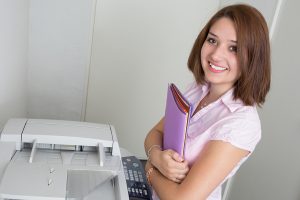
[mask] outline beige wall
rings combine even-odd
[[[235,1],[190,1],[190,3],[178,1],[157,1],[143,2],[137,1],[117,2],[105,0],[100,2],[98,1],[94,37],[92,61],[89,82],[86,120],[95,122],[108,123],[115,125],[121,145],[140,157],[145,157],[143,150],[143,141],[147,132],[164,113],[166,86],[168,82],[175,82],[182,90],[193,79],[186,68],[186,62],[192,44],[196,35],[205,21],[218,7]],[[254,154],[246,163],[235,177],[228,200],[259,200],[266,199],[279,200],[283,199],[296,200],[300,199],[299,187],[300,183],[300,166],[298,144],[300,140],[300,120],[298,112],[300,99],[296,81],[299,69],[297,58],[299,42],[298,37],[300,29],[297,20],[299,16],[299,2],[295,0],[285,0],[278,19],[272,41],[272,89],[264,107],[260,112],[263,130],[263,137]],[[268,2],[272,5],[267,7],[263,1],[241,1],[257,6],[265,15],[269,24],[272,25],[276,2]]]
[[[28,58],[29,62],[28,71],[28,117],[35,118],[44,118],[70,120],[79,120],[83,119],[82,114],[84,114],[86,95],[86,91],[90,59],[93,28],[94,10],[96,0],[30,0],[29,25],[29,43]]]
[[[300,32],[299,14],[300,2],[296,0],[285,0],[278,19],[278,23],[272,39],[272,80],[271,91],[263,108],[260,113],[262,124],[263,133],[261,142],[258,146],[256,152],[235,177],[229,200],[299,200],[300,198],[300,152],[299,148],[300,138],[300,117],[299,113],[300,109],[300,94],[298,84],[300,70],[299,59],[299,50],[300,42],[299,38]]]
[[[167,82],[175,82],[182,91],[193,78],[186,68],[186,63],[189,52],[196,36],[207,18],[221,5],[230,1],[215,1],[193,0],[189,1],[173,0],[162,1],[156,0],[146,2],[137,0],[120,1],[106,0],[98,0],[95,25],[94,40],[92,48],[92,54],[85,120],[93,122],[108,123],[115,125],[121,146],[126,148],[139,157],[145,157],[143,150],[143,140],[148,131],[164,113]],[[298,20],[300,4],[298,0],[284,0],[283,5],[272,40],[272,88],[265,105],[260,111],[263,131],[262,140],[253,156],[246,163],[235,177],[229,200],[280,200],[284,199],[293,200],[300,200],[300,162],[299,158],[300,124],[299,106],[300,96],[298,87],[299,58],[298,53],[300,29]],[[28,21],[30,1],[24,0],[11,0],[9,1],[0,1],[0,24],[1,28],[0,43],[0,84],[1,89],[0,102],[0,129],[9,117],[25,117],[27,113],[26,105],[28,92],[27,83],[28,51]],[[262,8],[266,8],[261,1],[256,1]],[[63,106],[59,102],[54,106]],[[37,111],[37,117],[41,111]],[[81,109],[81,104],[77,108]]]
[[[0,77],[0,131],[8,119],[12,117],[22,117],[26,116],[27,90],[27,76],[28,56],[27,58],[28,50],[28,20],[29,0],[11,0],[7,1],[0,1]]]
[[[129,0],[124,1],[98,0],[94,34],[87,104],[85,121],[109,123],[115,126],[121,146],[127,149],[139,157],[144,158],[143,142],[147,133],[164,114],[165,101],[168,82],[174,82],[183,90],[192,79],[192,75],[188,72],[186,65],[187,59],[193,43],[200,29],[209,16],[218,8],[218,0],[210,1],[199,0],[189,1],[172,0],[162,1],[158,0],[148,1]]]

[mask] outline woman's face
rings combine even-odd
[[[237,50],[237,37],[235,28],[233,22],[229,18],[223,17],[216,21],[211,27],[204,43],[201,50],[201,62],[205,75],[205,80],[213,86],[217,86],[227,90],[231,88],[240,76],[241,72],[239,65],[238,67]]]

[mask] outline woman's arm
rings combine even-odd
[[[202,200],[206,199],[209,195],[226,177],[238,163],[241,159],[248,155],[248,151],[238,148],[229,143],[221,141],[210,141],[205,147],[202,152],[199,156],[197,160],[191,168],[185,179],[179,184],[169,180],[162,175],[158,170],[153,170],[150,176],[151,183],[161,200],[180,200],[185,199],[194,200]],[[148,163],[146,166],[146,171],[152,166]]]
[[[162,118],[150,131],[147,135],[145,140],[144,143],[145,153],[146,151],[147,156],[149,156],[148,153],[149,153],[148,150],[152,147],[150,146],[156,145],[160,145],[158,146],[162,147],[163,133],[163,122],[164,118]],[[152,148],[151,151],[156,149],[154,148]]]
[[[161,146],[162,148],[163,140],[163,130],[164,118],[162,118],[150,131],[146,137],[144,144],[146,154],[150,157],[148,161],[160,171],[163,175],[169,179],[178,183],[179,183],[185,178],[188,171],[189,171],[188,164],[188,163],[181,158],[178,153],[174,152],[176,151],[168,150],[162,151]]]

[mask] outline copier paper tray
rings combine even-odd
[[[120,150],[114,128],[110,125],[81,122],[53,120],[31,119],[11,119],[6,124],[1,134],[0,143],[0,176],[1,180],[0,189],[0,199],[35,200],[115,200],[129,200],[126,183],[121,160]]]

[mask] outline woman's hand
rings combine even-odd
[[[153,150],[151,153],[151,159],[150,157],[151,162],[164,176],[173,181],[177,183],[181,183],[184,179],[188,173],[189,169],[187,161],[184,161],[184,159],[180,157],[178,153],[172,150],[166,150],[162,151],[158,149]]]

